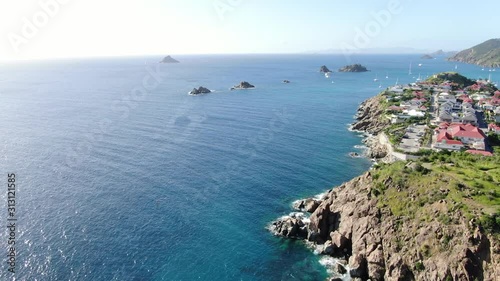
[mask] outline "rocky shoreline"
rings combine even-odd
[[[294,207],[298,211],[272,222],[269,227],[272,233],[279,236],[307,241],[316,252],[336,259],[336,264],[327,269],[331,275],[330,281],[341,280],[349,276],[353,280],[472,280],[480,276],[479,280],[495,280],[495,266],[499,266],[500,256],[498,241],[490,239],[478,225],[459,217],[459,224],[444,226],[438,223],[421,224],[416,222],[401,223],[400,218],[391,214],[388,210],[380,207],[379,199],[372,196],[373,180],[370,171],[362,175],[329,191],[322,199],[312,198],[297,201]],[[458,235],[457,243],[450,245],[448,254],[441,253],[434,256],[426,256],[424,241],[447,239],[448,235]]]
[[[303,240],[317,253],[334,260],[327,269],[330,274],[329,281],[335,281],[348,279],[357,280],[498,280],[500,264],[500,246],[498,240],[486,234],[482,228],[458,213],[453,214],[455,223],[445,225],[435,219],[429,222],[395,216],[384,204],[385,198],[373,195],[377,188],[372,172],[368,172],[328,191],[320,196],[296,201],[293,205],[295,212],[280,218],[270,224],[267,228],[275,235],[291,239]],[[366,141],[369,150],[368,155],[374,158],[387,158],[387,148],[378,141],[378,137],[389,123],[383,116],[380,105],[381,97],[377,96],[367,100],[361,104],[351,129],[364,132],[370,135]],[[401,190],[399,183],[388,181],[383,183],[386,189]],[[446,248],[433,252],[428,247],[434,244],[446,243]],[[436,202],[433,207],[441,209],[442,202]]]
[[[390,155],[388,146],[380,142],[380,136],[379,136],[390,123],[388,119],[384,118],[384,111],[380,104],[382,96],[375,96],[361,103],[358,109],[355,117],[356,121],[351,125],[350,130],[356,131],[364,133],[366,137],[363,141],[367,147],[365,154],[366,157],[373,159],[377,161],[381,160],[383,162],[392,162],[393,160]]]

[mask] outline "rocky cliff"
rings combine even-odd
[[[338,258],[340,266],[333,267],[332,280],[338,280],[346,270],[354,280],[495,280],[500,274],[500,243],[472,221],[469,221],[458,212],[453,215],[452,223],[444,224],[437,219],[440,212],[449,212],[442,201],[429,202],[429,207],[435,210],[435,217],[429,222],[424,222],[416,218],[395,215],[385,203],[387,197],[379,194],[371,172],[367,173],[329,191],[322,200],[310,199],[302,201],[301,210],[313,211],[309,219],[297,214],[279,219],[271,224],[270,229],[277,235],[297,239],[304,239],[311,242],[321,254]],[[396,192],[404,188],[394,181],[385,180],[385,188]]]
[[[375,135],[379,134],[382,131],[390,124],[390,119],[385,118],[385,114],[384,109],[382,105],[383,97],[379,95],[368,99],[359,106],[356,116],[356,123],[355,121],[351,128],[354,130],[363,131]]]
[[[388,153],[387,146],[379,142],[379,134],[390,124],[390,120],[385,117],[384,107],[382,105],[383,96],[375,96],[363,102],[359,107],[356,116],[356,121],[352,124],[351,129],[353,130],[365,132],[371,135],[371,136],[364,140],[364,141],[368,148],[366,155],[367,157],[380,159],[386,157]]]

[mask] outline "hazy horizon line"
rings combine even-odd
[[[320,55],[324,56],[329,55],[359,56],[370,55],[421,55],[428,54],[425,52],[372,52],[374,53],[366,52],[354,52],[350,53],[342,52],[308,51],[304,51],[302,52],[291,52],[281,53],[267,52],[245,53],[178,53],[156,54],[140,54],[118,55],[112,55],[76,56],[33,58],[0,59],[0,62],[19,62],[42,61],[49,61],[66,60],[77,59],[81,60],[96,59],[110,59],[125,58],[158,57],[159,62],[164,56],[227,56],[236,55],[240,56],[257,55]]]

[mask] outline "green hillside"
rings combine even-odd
[[[383,164],[375,167],[372,171],[375,182],[375,187],[372,191],[375,196],[383,198],[380,202],[391,210],[393,214],[426,221],[436,217],[446,223],[456,217],[456,211],[469,219],[475,219],[486,229],[494,235],[499,235],[500,227],[500,159],[498,154],[493,157],[485,157],[463,153],[457,153],[441,152],[432,154],[423,158],[412,165],[404,162],[398,162],[391,164]],[[446,208],[437,210],[436,202],[445,202]]]
[[[491,39],[471,48],[461,51],[454,56],[447,59],[451,61],[456,61],[468,63],[475,64],[487,67],[500,67],[500,39]]]
[[[472,80],[456,72],[444,72],[442,73],[436,74],[427,79],[426,81],[432,83],[439,84],[448,81],[452,83],[456,83],[461,88],[469,86],[475,84],[475,81]]]

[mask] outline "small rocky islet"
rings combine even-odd
[[[198,87],[200,88],[193,88],[193,90],[189,92],[189,95],[199,95],[204,94],[211,93],[211,89],[210,91],[209,89],[202,86]]]
[[[229,89],[232,90],[237,90],[246,89],[255,88],[255,86],[246,81],[241,81],[239,84],[234,86]]]
[[[165,57],[158,63],[179,63],[179,61],[173,58],[169,55]]]
[[[328,68],[326,65],[322,65],[324,66],[321,66],[319,72],[326,73],[330,73],[333,72],[329,69]]]
[[[360,64],[353,64],[351,65],[347,65],[343,67],[338,70],[340,72],[367,72],[368,70],[366,67]]]

